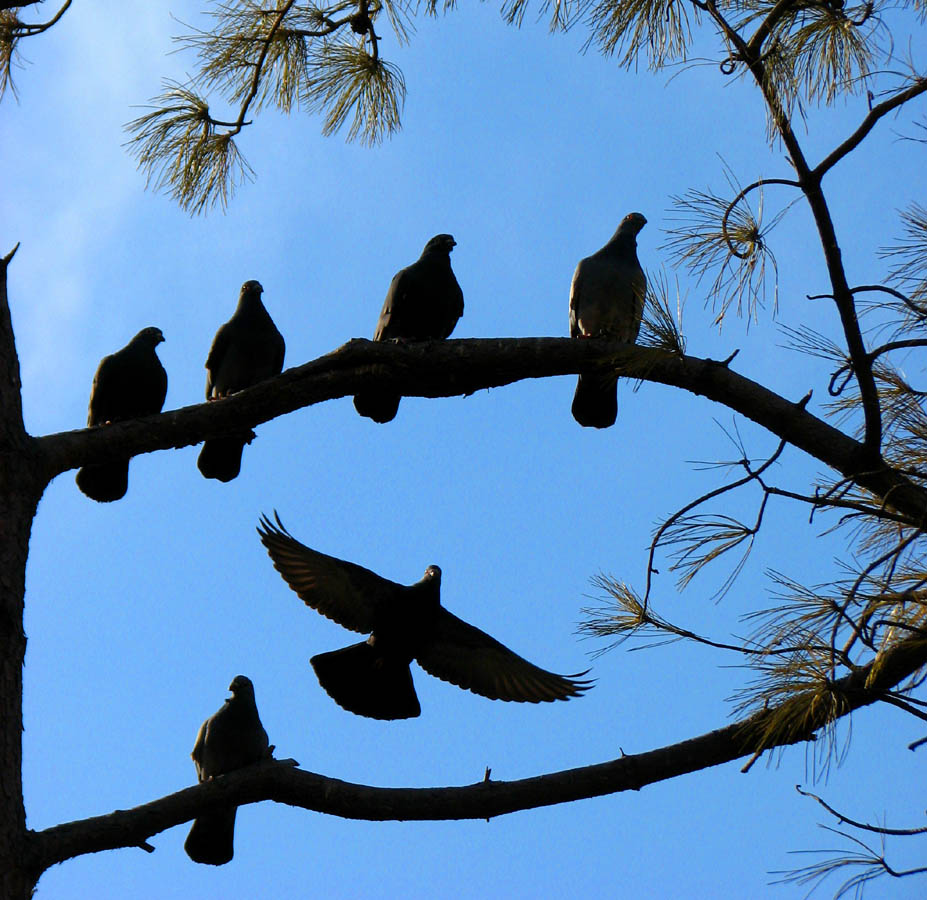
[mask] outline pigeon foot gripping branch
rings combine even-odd
[[[572,338],[606,336],[628,343],[635,343],[640,329],[646,292],[646,278],[637,257],[635,239],[648,220],[636,211],[624,217],[612,238],[598,251],[578,263],[572,280],[570,298],[570,334]],[[579,375],[572,405],[573,416],[581,426],[604,428],[614,425],[617,415],[617,385],[615,373]]]
[[[438,234],[428,241],[419,259],[411,265],[402,269],[393,277],[382,308],[373,341],[400,340],[417,341],[448,338],[464,310],[463,295],[450,264],[450,254],[457,242],[448,234]],[[355,395],[354,404],[358,413],[381,424],[391,421],[398,412],[401,396],[394,391],[371,388]]]
[[[563,677],[530,663],[487,634],[447,611],[440,603],[441,569],[430,565],[419,582],[408,586],[390,581],[365,568],[315,551],[292,538],[277,516],[275,525],[264,515],[257,531],[275,566],[292,590],[309,606],[349,630],[370,635],[367,640],[342,649],[315,656],[310,660],[323,688],[343,708],[358,715],[387,720],[417,717],[421,713],[409,666],[413,658],[429,674],[490,699],[536,703],[580,697],[593,683],[582,679],[586,672]]]

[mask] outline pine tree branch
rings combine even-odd
[[[383,788],[354,784],[294,768],[292,760],[259,764],[183,790],[141,806],[29,833],[26,864],[37,873],[74,856],[126,847],[146,847],[149,837],[233,801],[243,805],[269,800],[349,819],[383,821],[487,819],[494,816],[632,790],[782,746],[814,739],[814,733],[832,721],[825,712],[810,713],[802,727],[774,743],[760,744],[766,722],[779,711],[772,707],[721,729],[672,745],[594,765],[513,781],[481,781],[467,786],[438,788]],[[835,682],[830,688],[843,696],[842,715],[880,700],[883,694],[927,664],[927,640],[919,637],[902,640],[866,666]]]
[[[839,313],[849,356],[859,388],[865,422],[864,450],[872,466],[880,465],[882,436],[881,408],[871,362],[867,356],[853,296],[848,284],[834,224],[821,184],[824,171],[820,166],[812,171],[793,128],[790,116],[774,80],[770,75],[762,55],[760,43],[747,42],[722,14],[715,0],[706,0],[705,8],[718,25],[733,50],[730,57],[732,65],[741,62],[748,68],[761,91],[771,118],[787,152],[816,224],[832,289],[832,296]],[[859,143],[873,126],[874,122],[867,127],[858,129]],[[776,15],[784,14],[787,7],[782,2],[773,9]]]
[[[104,462],[152,451],[183,447],[259,424],[316,403],[352,395],[375,379],[406,396],[439,397],[466,395],[526,379],[568,375],[605,367],[633,367],[634,377],[677,387],[714,400],[741,414],[876,494],[914,525],[927,523],[927,492],[881,461],[873,466],[863,444],[805,410],[802,401],[793,402],[735,372],[722,362],[630,346],[616,341],[557,338],[499,338],[412,343],[404,345],[355,339],[330,353],[229,398],[104,427],[51,434],[35,439],[46,481],[63,472],[91,462]],[[568,399],[565,394],[563,416],[568,415]]]
[[[884,101],[872,107],[859,126],[853,133],[818,164],[813,171],[814,176],[819,179],[838,162],[854,150],[877,124],[879,120],[890,112],[917,96],[927,91],[927,77],[920,77],[905,89],[900,91]]]
[[[34,36],[50,29],[60,20],[71,4],[72,0],[65,0],[62,6],[54,16],[47,22],[38,24],[22,23],[14,28],[14,34],[17,38]],[[0,10],[4,10],[22,7],[37,2],[41,0],[32,0],[32,3],[15,2],[9,3],[0,1]]]
[[[244,126],[248,111],[258,93],[269,48],[284,20],[296,0],[288,0],[279,9],[266,36],[261,39],[262,48],[258,58],[254,65],[254,70],[249,91],[242,102],[237,120],[229,134],[234,135],[238,134]]]

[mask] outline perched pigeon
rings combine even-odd
[[[417,262],[397,272],[391,282],[380,315],[373,341],[401,340],[414,341],[448,338],[464,310],[463,294],[450,266],[450,254],[456,243],[450,234],[440,234],[430,238]],[[357,412],[379,423],[389,422],[396,416],[401,398],[399,394],[389,390],[370,388],[354,396],[354,404]]]
[[[399,719],[419,716],[420,708],[409,666],[414,658],[427,673],[491,699],[526,702],[564,700],[582,694],[592,683],[577,676],[562,676],[544,670],[523,659],[489,635],[449,613],[440,603],[441,569],[429,565],[422,580],[410,586],[399,585],[357,565],[319,553],[298,542],[287,532],[278,516],[276,526],[265,516],[258,532],[276,567],[287,583],[307,605],[350,630],[371,635],[367,640],[340,650],[317,655],[310,660],[323,688],[340,706],[356,714],[379,719]]]
[[[94,377],[88,409],[88,426],[98,426],[157,413],[162,410],[167,390],[167,375],[156,353],[156,345],[165,340],[160,328],[146,326],[124,348],[102,359]],[[77,485],[84,494],[99,502],[111,502],[121,499],[128,489],[129,458],[114,463],[92,464],[82,467],[76,474]]]
[[[261,301],[262,285],[254,279],[242,284],[238,305],[231,319],[220,327],[215,336],[205,365],[207,370],[206,400],[214,400],[242,390],[281,372],[283,367],[285,348],[284,340]],[[254,437],[250,429],[240,433],[206,440],[198,458],[198,467],[204,476],[226,482],[233,480],[239,474],[243,447]]]
[[[603,248],[578,263],[572,281],[570,299],[570,337],[589,337],[606,336],[628,343],[634,343],[639,332],[646,290],[646,278],[636,255],[636,237],[647,222],[641,213],[630,213],[623,219],[614,235]],[[586,374],[579,377],[572,405],[573,416],[580,425],[601,428],[613,425],[617,415],[617,393],[616,376],[613,372],[605,374]]]
[[[252,682],[247,676],[237,675],[228,686],[232,696],[226,700],[221,708],[201,725],[191,756],[195,763],[199,783],[270,758],[273,749],[269,744],[257,710]],[[219,866],[229,862],[233,857],[234,829],[237,807],[233,805],[228,808],[195,818],[183,848],[194,862]]]

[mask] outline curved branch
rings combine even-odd
[[[927,316],[927,310],[913,301],[904,294],[897,290],[884,285],[860,285],[850,289],[853,294],[861,292],[881,292],[886,293],[898,299],[913,312],[922,317]],[[809,297],[809,299],[820,299],[817,297]]]
[[[913,84],[886,100],[874,106],[865,117],[860,125],[853,133],[813,169],[812,174],[818,182],[826,172],[858,146],[882,117],[911,99],[927,91],[927,77],[916,78]]]
[[[65,0],[64,4],[50,20],[41,24],[29,24],[23,23],[13,30],[16,37],[27,37],[36,35],[44,32],[52,27],[60,20],[71,4],[72,0]],[[31,5],[27,3],[19,2],[17,3],[8,3],[0,4],[0,9],[7,9]]]
[[[927,339],[907,339],[889,342],[869,352],[870,359],[874,361],[878,356],[901,349],[906,349],[923,347],[927,347]]]
[[[715,0],[707,0],[707,9],[754,78],[762,93],[773,122],[788,152],[789,157],[816,224],[851,363],[858,382],[865,421],[864,450],[873,466],[881,464],[882,425],[879,399],[871,364],[867,358],[853,298],[848,285],[833,221],[821,184],[823,164],[812,170],[805,157],[774,79],[770,75],[757,46],[747,42],[730,24],[719,11]],[[858,131],[834,153],[844,148],[843,156],[854,148],[865,136],[881,115],[908,99],[906,91],[874,108]],[[870,123],[872,113],[878,113]]]
[[[806,495],[776,487],[766,487],[768,493],[802,502],[812,506],[811,521],[816,509],[847,509],[859,514],[869,516],[881,520],[894,521],[907,526],[910,520],[906,517],[895,513],[884,507],[877,507],[858,502],[841,499],[824,499],[819,492],[812,496]]]
[[[759,58],[761,55],[763,42],[774,32],[775,28],[791,9],[800,5],[798,0],[778,0],[778,1],[757,29],[746,45],[749,53]]]
[[[702,495],[675,512],[659,526],[649,548],[645,589],[642,605],[646,612],[652,587],[652,576],[655,570],[653,566],[658,545],[663,536],[672,525],[694,508],[729,491],[732,491],[754,480],[758,480],[763,471],[771,466],[778,458],[785,449],[786,443],[783,439],[779,444],[776,450],[770,458],[766,460],[756,472],[751,471],[747,465],[748,474],[742,478],[728,484],[723,485]],[[810,392],[806,397],[806,401],[810,399]]]
[[[796,789],[801,795],[815,800],[842,824],[848,824],[859,829],[890,836],[911,836],[927,833],[927,827],[919,827],[907,829],[898,829],[872,825],[856,821],[839,812],[828,804],[819,796],[796,785]]]
[[[727,225],[730,214],[738,203],[751,191],[764,186],[774,184],[791,186],[801,188],[800,183],[791,179],[770,178],[757,180],[741,190],[737,195],[728,205],[722,217],[721,227],[724,238],[730,252],[739,259],[748,259],[750,254],[739,251],[734,245],[729,235]],[[787,0],[789,4],[795,0]]]
[[[270,45],[290,9],[294,4],[296,0],[287,0],[277,14],[265,38],[262,39],[263,47],[254,68],[254,72],[249,92],[242,103],[237,120],[229,135],[237,135],[245,125],[245,119],[249,108],[258,92],[265,62]]]
[[[253,766],[131,809],[65,824],[29,834],[26,849],[28,866],[38,872],[75,856],[117,848],[142,846],[151,836],[231,801],[246,804],[270,800],[345,818],[378,821],[485,819],[503,814],[631,790],[724,763],[771,748],[813,739],[814,733],[831,721],[823,711],[829,704],[819,704],[800,727],[776,743],[760,744],[764,725],[778,709],[763,710],[739,722],[680,743],[598,764],[510,782],[481,780],[468,786],[439,788],[383,788],[354,784],[293,768],[291,764],[276,762]],[[842,715],[877,701],[888,691],[927,663],[927,639],[910,637],[883,653],[872,663],[830,685],[843,695]]]
[[[804,409],[804,400],[795,403],[732,370],[726,363],[598,339],[581,341],[568,338],[497,338],[423,342],[404,345],[355,339],[332,352],[226,399],[170,411],[159,415],[98,428],[56,433],[35,439],[47,482],[62,472],[95,461],[103,462],[152,451],[181,447],[259,424],[309,405],[351,395],[374,379],[404,395],[436,398],[466,395],[526,379],[575,374],[601,367],[633,369],[634,377],[683,389],[726,405],[829,466],[880,498],[915,526],[927,522],[927,492],[881,460],[873,465],[863,444]]]

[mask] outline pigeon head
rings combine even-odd
[[[165,340],[163,334],[158,327],[150,326],[143,329],[133,338],[132,343],[142,344],[153,348]]]
[[[247,281],[242,285],[240,293],[241,296],[257,294],[259,296],[264,290],[260,282],[252,279]]]
[[[441,253],[450,254],[456,244],[452,235],[448,234],[440,234],[433,237],[427,242],[423,251],[423,255],[430,253]]]
[[[434,581],[439,587],[442,573],[440,567],[436,565],[430,565],[425,571],[424,575],[422,580],[426,582]]]
[[[619,228],[620,233],[635,236],[640,232],[647,223],[647,221],[643,214],[636,212],[632,212],[625,216],[621,222]]]
[[[247,696],[249,695],[253,697],[254,693],[253,685],[251,681],[247,676],[241,675],[236,675],[230,684],[228,690],[235,696]]]

